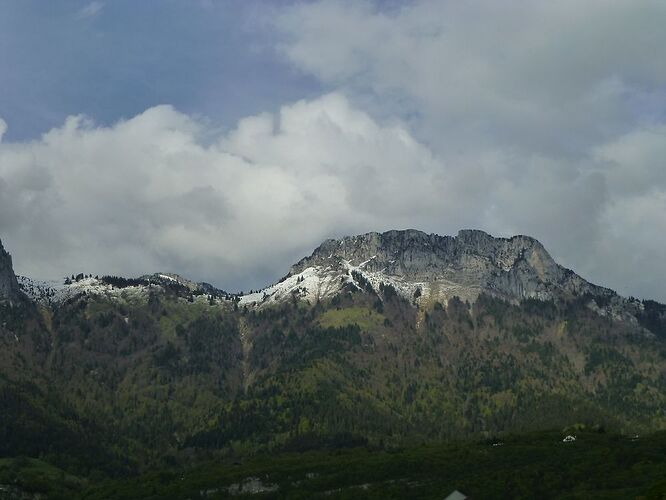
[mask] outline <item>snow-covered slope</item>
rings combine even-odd
[[[131,296],[145,296],[149,291],[147,287],[143,285],[131,286],[121,288],[115,287],[96,278],[91,277],[65,283],[65,280],[52,280],[42,281],[36,280],[23,276],[18,276],[19,285],[25,294],[32,299],[38,302],[48,304],[57,304],[82,295],[114,297],[119,296],[122,292]]]
[[[286,277],[281,281],[262,290],[257,292],[241,295],[239,303],[243,305],[252,305],[267,304],[289,300],[293,298],[305,299],[313,303],[324,298],[334,296],[341,288],[341,275],[337,269],[324,266],[313,266],[305,269],[300,273]]]
[[[383,270],[377,271],[369,271],[366,267],[372,258],[356,264],[339,257],[331,255],[329,264],[309,266],[294,274],[290,274],[279,282],[256,292],[240,296],[240,304],[260,306],[277,303],[295,298],[308,301],[312,304],[325,299],[330,298],[341,292],[346,287],[351,286],[360,290],[364,289],[364,281],[370,282],[374,290],[379,290],[380,284],[393,286],[402,296],[413,297],[417,289],[425,289],[429,287],[430,283],[415,281],[409,281],[396,276],[387,275]],[[452,285],[451,290],[457,290],[456,285]]]
[[[231,301],[234,297],[206,283],[195,283],[178,275],[170,273],[159,273],[151,275],[146,275],[139,278],[93,277],[65,278],[61,280],[38,281],[24,276],[17,276],[20,288],[28,297],[37,302],[48,305],[61,303],[80,296],[103,297],[111,299],[120,299],[128,301],[136,299],[145,299],[152,293],[157,293],[172,290],[177,296],[193,300]]]

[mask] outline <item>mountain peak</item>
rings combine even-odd
[[[12,300],[17,298],[19,294],[19,286],[15,275],[13,269],[11,256],[4,248],[0,240],[0,300]]]
[[[418,295],[420,302],[440,301],[444,303],[455,296],[465,300],[475,301],[482,292],[514,302],[529,298],[544,300],[586,294],[608,297],[615,292],[592,284],[557,263],[538,240],[528,236],[518,235],[508,238],[497,238],[483,231],[472,229],[461,229],[456,236],[441,236],[412,229],[387,231],[382,233],[373,232],[324,241],[312,254],[295,264],[283,282],[267,288],[251,299],[246,296],[246,301],[266,302],[296,293],[309,300],[317,300],[338,293],[347,283],[356,284],[353,277],[360,275],[377,290],[381,283],[392,286],[402,295],[410,299]]]

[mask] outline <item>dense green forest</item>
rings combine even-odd
[[[294,299],[268,308],[246,308],[232,299],[192,293],[185,287],[162,287],[143,294],[125,293],[130,284],[119,283],[114,297],[80,295],[51,307],[28,302],[2,305],[0,364],[0,457],[4,457],[0,485],[58,491],[63,497],[116,498],[186,498],[196,489],[213,489],[259,475],[281,488],[265,495],[299,497],[327,491],[334,497],[434,497],[454,487],[486,499],[510,490],[517,499],[540,487],[582,498],[597,486],[637,496],[658,487],[658,476],[664,476],[663,435],[656,434],[634,441],[622,436],[647,435],[666,428],[666,345],[661,334],[663,311],[653,304],[646,307],[644,321],[656,334],[628,322],[597,314],[588,305],[589,298],[544,302],[531,299],[515,305],[483,294],[473,305],[457,299],[421,307],[399,296],[391,286],[346,291],[328,300],[312,304]],[[560,433],[524,434],[545,429],[564,429],[575,424],[596,430],[567,448]],[[488,448],[489,440],[503,440],[502,449]],[[315,469],[312,481],[297,479]]]

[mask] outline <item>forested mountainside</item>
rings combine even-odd
[[[282,281],[252,294],[234,294],[168,274],[132,278],[75,276],[53,284],[15,278],[7,255],[0,268],[0,457],[35,457],[74,474],[123,477],[158,467],[192,463],[207,458],[364,446],[383,448],[496,437],[509,433],[577,426],[632,435],[666,429],[666,307],[655,302],[627,299],[588,282],[555,262],[537,241],[527,237],[495,238],[477,231],[463,231],[456,237],[443,237],[412,231],[394,231],[328,241],[293,267]]]

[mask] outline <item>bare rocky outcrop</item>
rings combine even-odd
[[[538,240],[521,235],[508,238],[496,238],[480,230],[462,230],[455,236],[441,236],[414,230],[394,230],[383,233],[371,233],[334,240],[327,240],[310,255],[292,267],[291,274],[295,275],[310,267],[323,268],[357,266],[372,281],[374,276],[393,278],[404,285],[422,286],[437,299],[454,295],[473,300],[482,292],[513,300],[532,298],[546,300],[557,297],[589,294],[594,296],[611,297],[616,294],[611,290],[591,284],[573,272],[556,263]]]
[[[16,300],[20,295],[20,291],[16,276],[15,275],[13,269],[11,256],[5,251],[0,240],[0,300]]]

